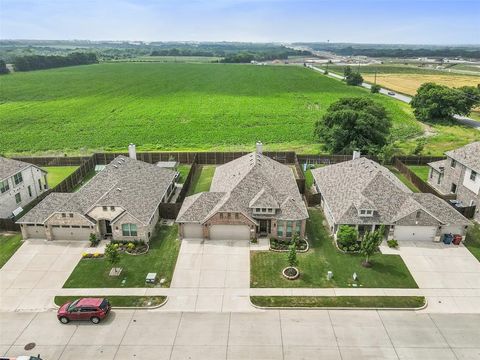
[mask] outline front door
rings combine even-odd
[[[105,235],[112,235],[112,229],[111,224],[109,220],[105,220],[106,231]]]
[[[270,233],[270,220],[260,220],[260,222],[259,231],[261,235],[266,235]]]

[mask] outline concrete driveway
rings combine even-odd
[[[465,246],[446,245],[442,243],[401,241],[398,250],[388,248],[385,244],[381,246],[382,253],[399,254],[404,261],[418,285],[429,299],[429,311],[440,312],[451,312],[478,313],[480,306],[480,263]]]
[[[171,285],[169,299],[164,310],[211,311],[215,312],[241,310],[251,310],[249,299],[250,265],[250,248],[249,241],[243,240],[211,240],[183,239],[181,246]]]
[[[81,258],[83,250],[88,246],[88,242],[78,241],[73,242],[61,241],[49,242],[45,240],[26,240],[0,271],[0,311],[12,311],[19,310],[24,311],[52,309],[52,298],[62,286]]]

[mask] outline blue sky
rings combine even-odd
[[[0,0],[0,39],[66,39],[167,41],[172,40],[213,41],[274,41],[278,42],[311,41],[427,44],[480,44],[480,0],[366,0],[320,0],[314,1],[292,0],[99,0]]]

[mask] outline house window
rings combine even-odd
[[[452,183],[451,188],[451,193],[456,193],[457,187],[458,186],[454,183]]]
[[[103,211],[108,211],[108,207],[106,206],[104,206],[102,207]]]
[[[264,214],[266,212],[266,208],[263,208],[261,209]]]
[[[220,213],[220,219],[223,219],[223,213]]]
[[[297,221],[296,223],[296,227],[295,231],[300,234],[301,230],[301,226],[302,222],[301,221]]]
[[[476,179],[477,174],[476,172],[472,170],[470,176],[470,180],[475,181]]]
[[[42,191],[42,186],[41,179],[38,179],[39,190]]]
[[[69,213],[69,217],[72,218],[73,218],[74,214],[73,213]]]
[[[230,219],[231,219],[231,213],[227,213],[227,218]]]
[[[122,224],[122,235],[125,236],[137,236],[137,225],[135,224]]]
[[[277,230],[277,234],[279,237],[283,237],[283,231],[284,225],[283,227],[283,222],[278,222]]]
[[[456,166],[456,161],[453,159],[451,159],[451,163],[450,164],[452,168],[455,168]]]
[[[260,208],[256,208],[255,210],[258,214],[261,210]]]
[[[64,217],[66,217],[66,213],[62,213],[62,215],[61,213],[62,217],[66,218]]]
[[[15,198],[16,204],[17,204],[21,203],[21,195],[22,194],[19,193],[15,194]]]
[[[287,221],[286,224],[286,235],[287,237],[291,237],[292,235],[292,221]]]
[[[363,215],[365,215],[366,211],[364,210],[360,210],[360,214]]]
[[[433,171],[434,170],[430,169],[429,174],[429,178],[432,179],[433,177]]]
[[[237,219],[239,219],[239,214],[237,213],[235,213],[235,219],[239,220]]]
[[[440,184],[441,183],[442,175],[441,173],[440,173],[437,180],[437,184]]]
[[[45,174],[44,179],[44,184],[45,182],[44,186],[44,189],[47,189],[48,187],[47,177]]]
[[[111,206],[110,209],[111,211],[115,211],[115,206]]]
[[[416,219],[419,219],[421,215],[421,211],[417,211],[416,214]]]
[[[0,181],[0,192],[3,193],[9,190],[9,185],[8,180],[2,180],[4,181]]]
[[[24,181],[23,180],[22,173],[20,172],[14,175],[14,181],[15,185],[17,185]]]

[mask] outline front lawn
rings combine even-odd
[[[117,277],[108,276],[112,266],[105,258],[95,259],[82,259],[78,264],[64,285],[65,288],[84,288],[147,287],[145,280],[147,273],[156,272],[158,279],[165,278],[166,282],[163,286],[169,287],[180,247],[180,243],[177,239],[178,230],[177,226],[161,226],[153,237],[150,242],[150,249],[148,253],[144,255],[136,255],[121,254],[121,260],[118,266],[123,268],[121,275]]]
[[[1,269],[22,244],[21,239],[21,234],[15,234],[13,235],[0,235],[0,267]]]
[[[339,252],[334,245],[331,237],[324,225],[324,217],[320,210],[311,208],[309,212],[310,217],[307,222],[307,231],[310,250],[306,253],[298,253],[299,269],[301,274],[299,279],[292,281],[285,279],[280,272],[287,266],[287,255],[283,253],[278,253],[267,251],[251,251],[251,287],[264,288],[287,287],[350,287],[355,286],[373,288],[416,288],[418,287],[400,256],[377,254],[371,257],[372,268],[365,268],[361,264],[364,258],[360,255],[346,254]],[[327,271],[333,271],[333,280],[327,280]],[[357,282],[353,280],[352,276],[355,271],[358,276]]]
[[[210,187],[216,167],[217,166],[211,165],[203,165],[198,167],[191,182],[189,190],[187,196],[193,195],[200,192],[204,192],[209,191]]]
[[[152,307],[157,306],[165,302],[166,298],[165,296],[90,296],[56,296],[54,299],[55,304],[59,307],[68,302],[71,302],[77,299],[86,297],[93,298],[107,298],[109,301],[112,307]]]
[[[372,308],[418,308],[425,305],[425,298],[421,296],[251,296],[251,301],[254,305],[262,307],[321,307]]]
[[[475,224],[475,225],[469,228],[464,244],[472,254],[476,257],[479,262],[480,260],[480,226],[479,224]]]
[[[55,187],[66,178],[70,175],[76,170],[78,169],[78,166],[52,166],[50,167],[42,167],[43,170],[47,171],[47,179],[49,187],[53,189]]]
[[[427,182],[428,178],[429,172],[430,167],[426,165],[410,165],[407,167],[411,170],[424,181]]]

